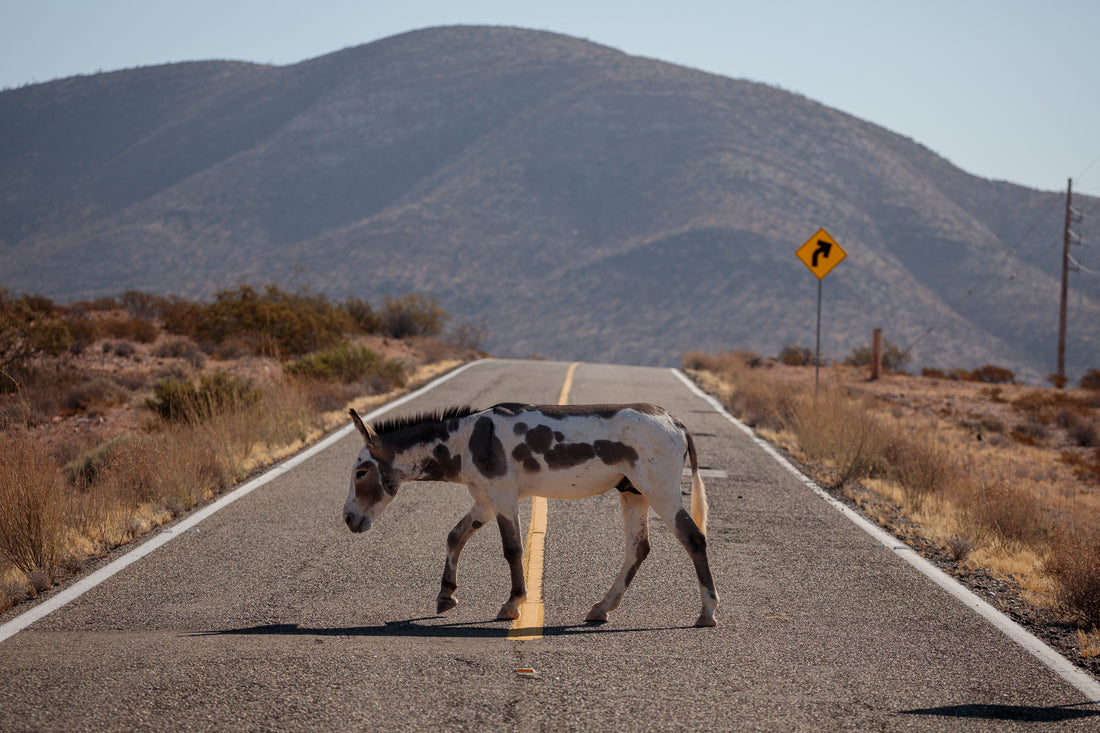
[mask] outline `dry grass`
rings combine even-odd
[[[1057,607],[1065,615],[1079,622],[1086,628],[1100,626],[1100,537],[1084,538],[1062,538],[1054,551],[1049,554],[1042,569],[1055,580],[1054,600]]]
[[[0,437],[0,504],[5,508],[0,514],[0,556],[27,576],[39,573],[51,578],[60,566],[64,551],[64,508],[61,472],[43,448],[26,433],[20,431]]]
[[[1078,641],[1082,651],[1082,656],[1086,659],[1093,659],[1100,658],[1100,628],[1094,626],[1089,632],[1079,628],[1077,633]]]
[[[690,354],[683,365],[706,375],[704,385],[724,398],[733,413],[814,468],[817,478],[848,496],[887,526],[895,526],[899,515],[919,525],[921,535],[959,563],[1014,580],[1037,603],[1075,622],[1095,649],[1100,618],[1100,455],[1094,447],[1100,424],[1100,398],[1082,390],[1067,392],[1010,385],[984,386],[975,383],[893,375],[871,384],[864,371],[838,366],[827,371],[816,395],[812,389],[813,369],[790,367],[743,353],[720,355]]]
[[[818,391],[801,393],[792,406],[783,406],[789,411],[788,424],[795,434],[805,455],[809,460],[826,466],[832,475],[829,483],[834,488],[840,488],[855,480],[872,477],[886,470],[881,461],[886,444],[880,420],[857,400],[850,398],[840,386],[831,386]]]

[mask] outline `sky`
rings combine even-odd
[[[608,0],[558,0],[536,3],[519,0],[311,0],[307,2],[235,0],[0,0],[0,90],[82,74],[182,61],[226,59],[285,65],[420,28],[456,24],[513,26],[558,32],[632,53],[734,78],[743,78],[794,92],[909,137],[972,174],[1049,191],[1063,191],[1072,177],[1075,191],[1100,196],[1100,3],[1095,0],[834,0],[828,3],[805,0]]]

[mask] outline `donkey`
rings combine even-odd
[[[475,504],[447,536],[447,553],[437,603],[437,614],[456,607],[457,565],[461,551],[472,535],[495,518],[511,575],[511,593],[496,618],[517,619],[526,596],[518,506],[520,498],[536,496],[574,500],[618,489],[624,524],[625,559],[608,593],[587,613],[586,622],[603,623],[617,607],[649,550],[648,527],[649,506],[669,527],[693,560],[703,606],[695,626],[714,626],[718,601],[707,559],[705,533],[708,506],[692,436],[683,423],[659,407],[650,404],[557,406],[507,403],[478,412],[466,406],[382,422],[371,428],[353,409],[348,412],[366,444],[355,459],[348,496],[343,509],[344,521],[353,533],[366,532],[396,495],[403,480],[459,482],[467,487]],[[691,515],[684,508],[680,486],[685,456],[689,457],[692,477]]]

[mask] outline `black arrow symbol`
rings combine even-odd
[[[812,256],[812,267],[816,268],[818,265],[818,257],[821,255],[828,259],[830,255],[832,243],[823,239],[817,241],[817,247]]]

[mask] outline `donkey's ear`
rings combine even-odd
[[[362,435],[366,444],[369,445],[378,437],[374,430],[364,423],[356,411],[353,408],[349,410],[349,414],[356,428]]]

